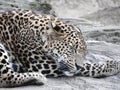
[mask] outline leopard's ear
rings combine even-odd
[[[60,32],[61,30],[60,26],[59,26],[54,23],[52,23],[53,30],[57,31],[55,32]]]
[[[64,35],[64,33],[61,27],[53,22],[51,22],[51,30],[52,28],[55,33],[56,34],[62,36]]]
[[[49,25],[51,28],[52,29],[58,32],[61,30],[60,26],[59,26],[53,22],[50,22],[49,20]]]

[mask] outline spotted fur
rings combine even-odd
[[[46,16],[38,15],[33,12],[29,10],[23,10],[18,10],[2,12],[0,14],[0,87],[12,87],[19,86],[27,84],[41,84],[45,82],[46,81],[46,77],[50,77],[51,76],[56,77],[65,75],[68,76],[79,75],[95,77],[106,76],[115,74],[119,72],[120,66],[120,62],[114,61],[108,61],[101,63],[84,63],[83,65],[83,59],[86,53],[87,47],[81,32],[78,28],[72,25],[69,25],[61,20],[52,17]],[[79,64],[76,62],[78,61],[82,62]]]

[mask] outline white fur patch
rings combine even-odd
[[[62,72],[67,76],[73,76],[74,74],[67,71]]]

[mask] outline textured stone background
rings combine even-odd
[[[57,15],[60,18],[69,23],[71,23],[77,26],[82,30],[83,34],[88,46],[88,53],[86,57],[86,59],[95,62],[107,60],[120,60],[120,0],[0,0],[0,9],[1,11],[7,9],[20,8],[31,9],[37,13]],[[120,74],[104,78],[98,78],[100,79],[95,78],[76,76],[78,77],[67,77],[53,78],[49,78],[47,83],[44,84],[46,85],[40,86],[27,86],[15,88],[10,88],[13,90],[23,90],[21,89],[28,90],[36,89],[39,90],[120,90]],[[1,90],[6,90],[9,88],[1,88]]]

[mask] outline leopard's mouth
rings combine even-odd
[[[65,76],[73,76],[77,71],[78,70],[80,69],[80,66],[76,64],[78,63],[75,63],[75,66],[72,66],[68,64],[61,62],[59,62],[59,69],[63,72]]]

